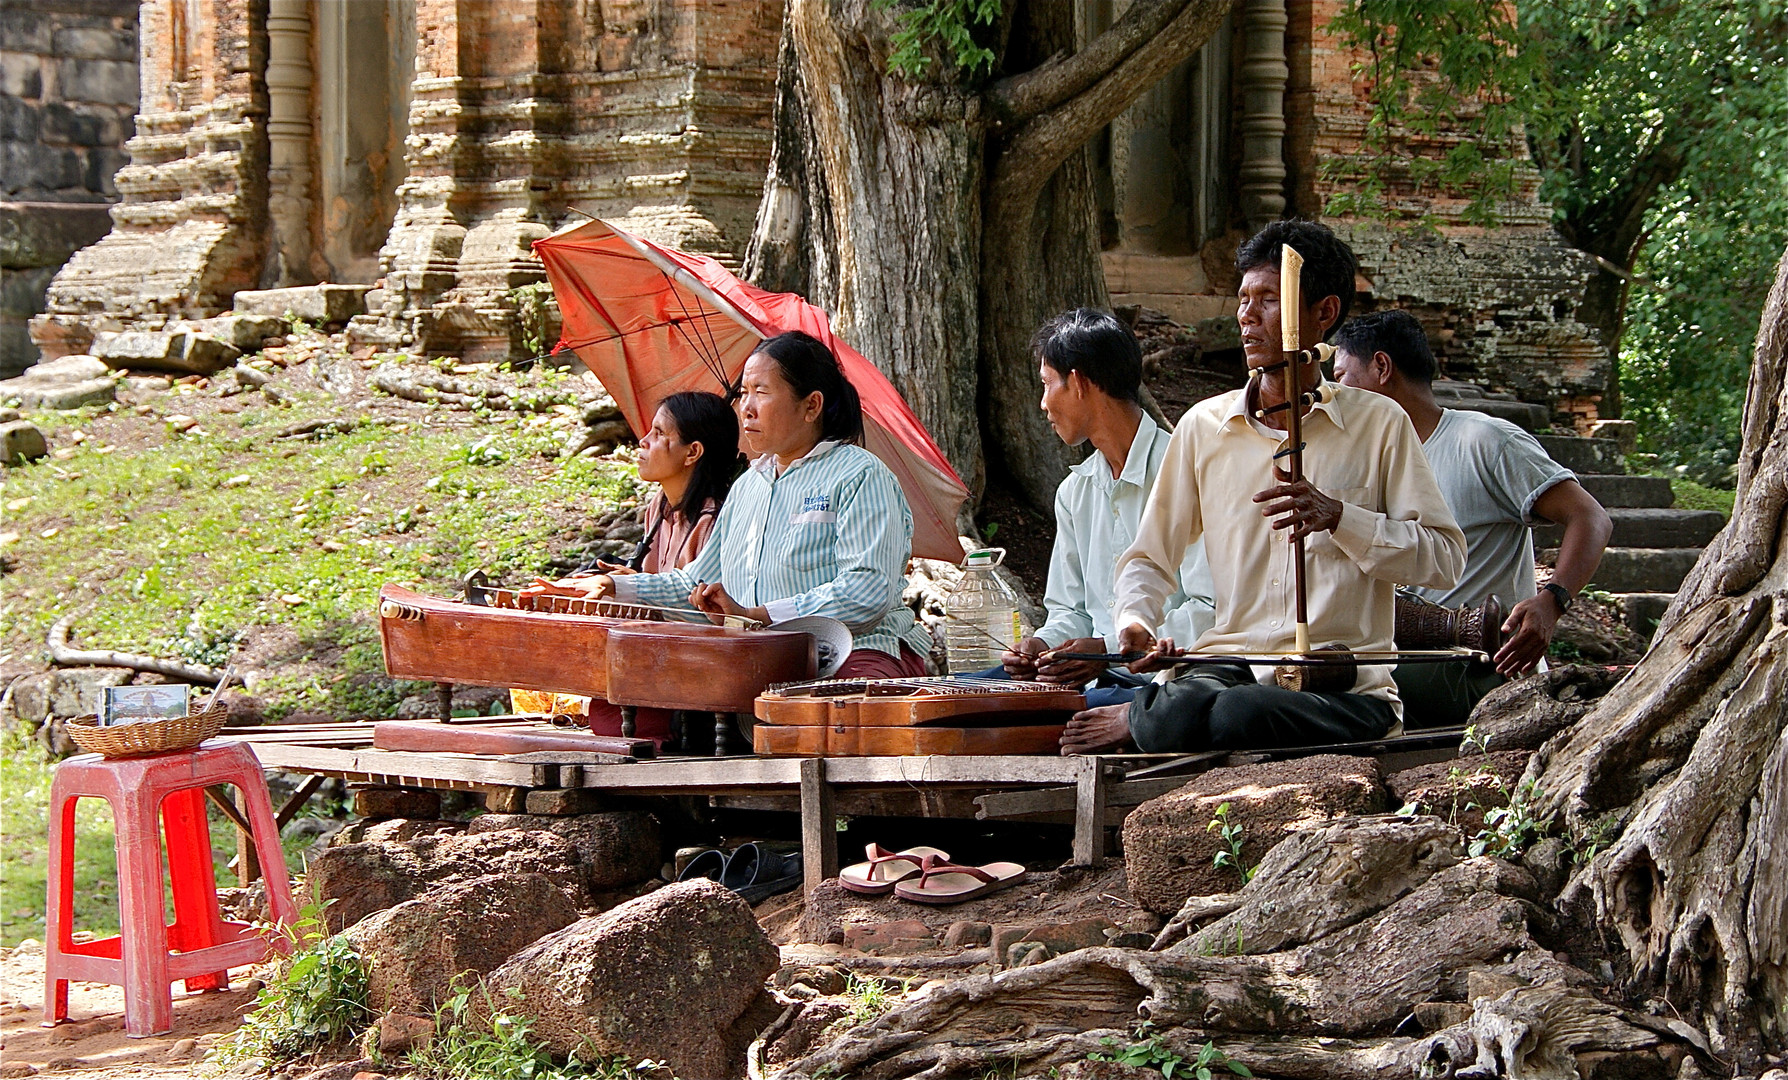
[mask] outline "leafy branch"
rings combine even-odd
[[[891,52],[888,59],[890,69],[910,79],[916,79],[927,73],[934,60],[929,51],[934,42],[939,44],[958,68],[971,76],[991,74],[998,56],[974,37],[974,27],[992,27],[1002,13],[1002,0],[926,0],[896,15],[900,28],[890,36]],[[874,0],[878,9],[889,10],[899,6],[899,0]]]

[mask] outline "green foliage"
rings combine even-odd
[[[1539,795],[1537,784],[1531,780],[1524,780],[1510,791],[1498,776],[1498,785],[1507,797],[1507,806],[1486,810],[1484,817],[1484,828],[1468,843],[1468,851],[1473,856],[1486,854],[1501,858],[1515,858],[1545,835],[1551,829],[1548,822],[1535,816],[1534,805]]]
[[[1676,507],[1688,509],[1716,510],[1729,517],[1734,513],[1735,492],[1729,487],[1722,488],[1703,485],[1680,475],[1670,476]]]
[[[1230,1058],[1209,1041],[1202,1045],[1190,1059],[1172,1049],[1157,1035],[1142,1041],[1125,1044],[1112,1037],[1101,1038],[1101,1042],[1108,1050],[1089,1054],[1087,1060],[1112,1062],[1133,1068],[1153,1069],[1162,1073],[1165,1080],[1181,1077],[1190,1080],[1211,1080],[1219,1068],[1237,1076],[1252,1077],[1252,1073],[1245,1065]],[[1148,1025],[1143,1025],[1138,1034],[1139,1038]]]
[[[904,993],[907,984],[903,982],[898,983],[873,976],[860,976],[854,973],[847,973],[844,997],[850,1002],[849,1025],[853,1026],[874,1020],[892,1009]]]
[[[488,1080],[499,1077],[509,1080],[622,1080],[643,1076],[669,1078],[669,1071],[652,1059],[630,1064],[625,1058],[574,1053],[564,1062],[557,1061],[545,1048],[529,1038],[533,1020],[515,1007],[522,1001],[519,992],[512,991],[500,997],[481,986],[463,987],[436,1012],[436,1036],[408,1054],[408,1064],[430,1080]]]
[[[974,38],[974,27],[991,28],[1002,14],[1002,0],[924,0],[901,11],[896,17],[901,28],[890,36],[889,69],[910,79],[916,79],[927,73],[933,61],[928,49],[936,42],[957,67],[970,76],[991,74],[997,55]],[[900,0],[876,0],[877,8],[892,9],[900,5]]]
[[[531,357],[539,357],[545,354],[549,347],[547,342],[548,328],[547,305],[554,299],[550,283],[539,282],[509,290],[507,295],[514,308],[518,324],[521,330],[521,343]]]
[[[1369,56],[1358,72],[1372,101],[1363,153],[1329,162],[1328,175],[1346,188],[1325,208],[1329,214],[1361,214],[1420,224],[1433,222],[1407,195],[1465,198],[1464,220],[1489,224],[1532,174],[1517,156],[1523,137],[1561,234],[1629,284],[1618,350],[1623,414],[1640,421],[1642,444],[1701,483],[1729,487],[1751,349],[1759,315],[1788,233],[1788,167],[1777,150],[1788,141],[1788,3],[1778,0],[1725,3],[1577,0],[1509,5],[1499,0],[1351,0],[1330,27]]]
[[[0,945],[11,946],[28,937],[42,940],[45,935],[47,882],[47,813],[53,766],[42,747],[30,739],[22,727],[10,726],[0,733],[0,855]],[[74,926],[103,936],[116,933],[118,921],[113,819],[105,800],[89,799],[79,802],[74,833]]]
[[[1230,804],[1223,801],[1216,810],[1213,818],[1207,825],[1207,834],[1216,830],[1224,847],[1213,854],[1213,865],[1219,869],[1229,867],[1236,870],[1245,884],[1252,879],[1258,867],[1244,868],[1242,861],[1244,827],[1239,823],[1233,823],[1229,820]]]
[[[327,936],[320,906],[306,905],[294,927],[263,927],[263,931],[285,936],[294,950],[262,991],[240,1027],[223,1040],[207,1055],[207,1063],[226,1070],[254,1058],[270,1063],[289,1060],[358,1036],[375,1017],[367,1002],[368,986],[365,963],[345,936]]]

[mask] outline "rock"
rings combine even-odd
[[[413,1015],[398,1013],[386,1013],[375,1025],[375,1036],[379,1057],[385,1061],[403,1057],[413,1050],[425,1048],[434,1036],[436,1029],[432,1016]]]
[[[18,410],[13,408],[0,408],[0,423],[9,423],[20,419],[20,414]]]
[[[288,327],[283,319],[264,315],[231,314],[203,320],[192,325],[194,329],[207,333],[227,343],[242,353],[253,353],[261,350],[266,339],[282,334]]]
[[[694,881],[672,885],[551,934],[514,955],[486,980],[494,995],[520,993],[514,1008],[533,1018],[532,1036],[556,1055],[586,1047],[594,1054],[663,1060],[675,1075],[694,1079],[745,1076],[742,1047],[728,1046],[732,1027],[759,1001],[764,981],[779,966],[779,954],[741,899],[713,881]]]
[[[441,799],[438,791],[427,789],[395,787],[364,787],[354,791],[354,811],[359,816],[371,819],[431,819],[439,816]]]
[[[236,315],[266,316],[283,322],[288,316],[312,322],[325,324],[344,323],[354,316],[365,312],[365,296],[371,286],[358,285],[320,284],[312,286],[266,290],[247,290],[234,293],[233,308]]]
[[[236,347],[212,335],[192,330],[170,331],[128,331],[121,333],[101,333],[96,340],[92,353],[114,370],[130,369],[209,375],[230,366],[241,353]]]
[[[369,1058],[361,1058],[356,1060],[329,1064],[305,1074],[302,1080],[351,1080],[360,1073],[374,1067],[374,1062]]]
[[[885,956],[903,956],[927,952],[937,947],[938,940],[924,923],[915,919],[909,919],[870,925],[854,925],[845,927],[844,946],[872,955]]]
[[[191,1038],[185,1038],[177,1041],[168,1049],[167,1059],[171,1061],[182,1061],[190,1059],[198,1054],[199,1048],[196,1040]]]
[[[655,876],[661,862],[660,829],[656,818],[644,811],[614,811],[561,817],[540,817],[531,815],[490,813],[473,819],[467,826],[468,835],[515,829],[548,831],[572,843],[585,870],[587,886],[594,892],[620,888]]]
[[[1103,916],[1062,923],[1033,926],[1020,941],[1040,943],[1046,947],[1051,957],[1082,949],[1105,946],[1108,942],[1108,931],[1116,932],[1117,926]]]
[[[768,1071],[776,1069],[807,1054],[819,1044],[825,1034],[839,1021],[850,1015],[852,1008],[850,1001],[833,1000],[812,1000],[802,1004],[799,1011],[763,1049],[764,1062]]]
[[[1536,750],[1548,739],[1580,719],[1620,679],[1620,673],[1595,665],[1565,665],[1509,682],[1490,691],[1473,710],[1470,720],[1482,741],[1492,751]]]
[[[992,925],[983,922],[959,921],[952,924],[947,928],[944,939],[944,944],[949,947],[970,947],[985,946],[991,943]]]
[[[369,1003],[379,1012],[430,1013],[453,994],[453,979],[467,973],[484,976],[533,941],[578,921],[578,911],[556,884],[538,873],[487,876],[436,888],[363,919],[343,933],[369,962]]]
[[[1146,908],[1160,914],[1176,913],[1187,896],[1235,892],[1243,884],[1242,871],[1234,866],[1215,867],[1214,856],[1225,847],[1219,829],[1209,827],[1220,805],[1229,803],[1228,824],[1241,828],[1242,866],[1255,867],[1276,842],[1301,825],[1347,815],[1381,813],[1387,797],[1378,766],[1373,759],[1338,755],[1322,755],[1295,760],[1216,769],[1191,779],[1186,786],[1142,804],[1124,821],[1123,834],[1127,880],[1132,896]]]
[[[350,823],[334,834],[329,841],[330,847],[370,841],[406,841],[428,835],[456,835],[466,833],[467,827],[464,823],[448,821],[393,818],[381,820],[363,820]]]
[[[1393,805],[1416,804],[1419,813],[1432,814],[1456,825],[1465,836],[1471,837],[1484,828],[1484,812],[1508,805],[1507,792],[1515,788],[1527,766],[1529,752],[1516,750],[1464,756],[1456,759],[1419,766],[1393,774],[1385,780]]]
[[[319,853],[308,866],[307,882],[314,902],[321,904],[335,900],[324,913],[330,932],[338,932],[371,914],[419,896],[434,886],[461,882],[488,875],[542,874],[580,908],[588,899],[576,849],[567,841],[548,832],[511,830],[476,836],[427,836],[404,842],[371,841],[328,848]]]
[[[92,355],[74,354],[35,365],[17,377],[0,383],[0,400],[17,399],[22,408],[64,410],[116,400],[116,385],[105,363]]]
[[[0,1063],[0,1080],[12,1080],[37,1075],[39,1070],[34,1066],[24,1062],[14,1061]]]
[[[50,673],[44,707],[47,716],[64,718],[96,715],[103,703],[105,688],[129,685],[135,673],[129,668],[58,668]]]
[[[28,421],[14,420],[0,424],[0,462],[14,467],[45,456],[48,452],[47,442],[40,429]]]
[[[1520,864],[1533,875],[1540,895],[1547,898],[1556,897],[1562,890],[1574,867],[1575,853],[1566,841],[1558,837],[1549,837],[1541,840],[1521,855]]]

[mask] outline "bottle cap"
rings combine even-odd
[[[1001,564],[1006,554],[1006,548],[983,548],[968,553],[964,560],[963,565],[965,569],[979,570],[990,569]]]

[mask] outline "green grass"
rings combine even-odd
[[[44,939],[46,917],[48,805],[52,769],[41,748],[25,739],[14,729],[0,737],[0,946],[12,947],[25,938]],[[89,930],[101,936],[116,933],[118,925],[112,818],[103,800],[84,800],[77,804],[74,878],[75,928]]]
[[[1712,488],[1680,476],[1671,475],[1671,484],[1677,508],[1707,510],[1716,510],[1730,518],[1734,508],[1735,491],[1731,489]]]
[[[406,424],[364,421],[350,431],[319,439],[275,439],[276,430],[298,421],[339,417],[331,401],[300,401],[292,407],[256,406],[204,418],[203,435],[159,431],[150,450],[101,453],[107,426],[96,410],[32,415],[54,446],[68,446],[71,429],[91,430],[72,457],[0,472],[0,553],[11,565],[0,613],[0,649],[37,651],[57,617],[91,603],[76,623],[75,643],[220,664],[249,626],[286,626],[312,651],[341,649],[326,675],[270,685],[267,692],[292,707],[325,708],[339,715],[377,715],[406,688],[378,687],[369,701],[354,698],[367,684],[357,676],[381,671],[373,612],[377,588],[388,581],[443,592],[474,566],[511,581],[546,567],[550,553],[585,539],[576,524],[637,496],[638,481],[629,463],[548,456],[564,436],[542,421],[568,418],[493,414],[465,428],[433,422],[434,411]],[[157,407],[172,413],[182,402],[168,394]]]

